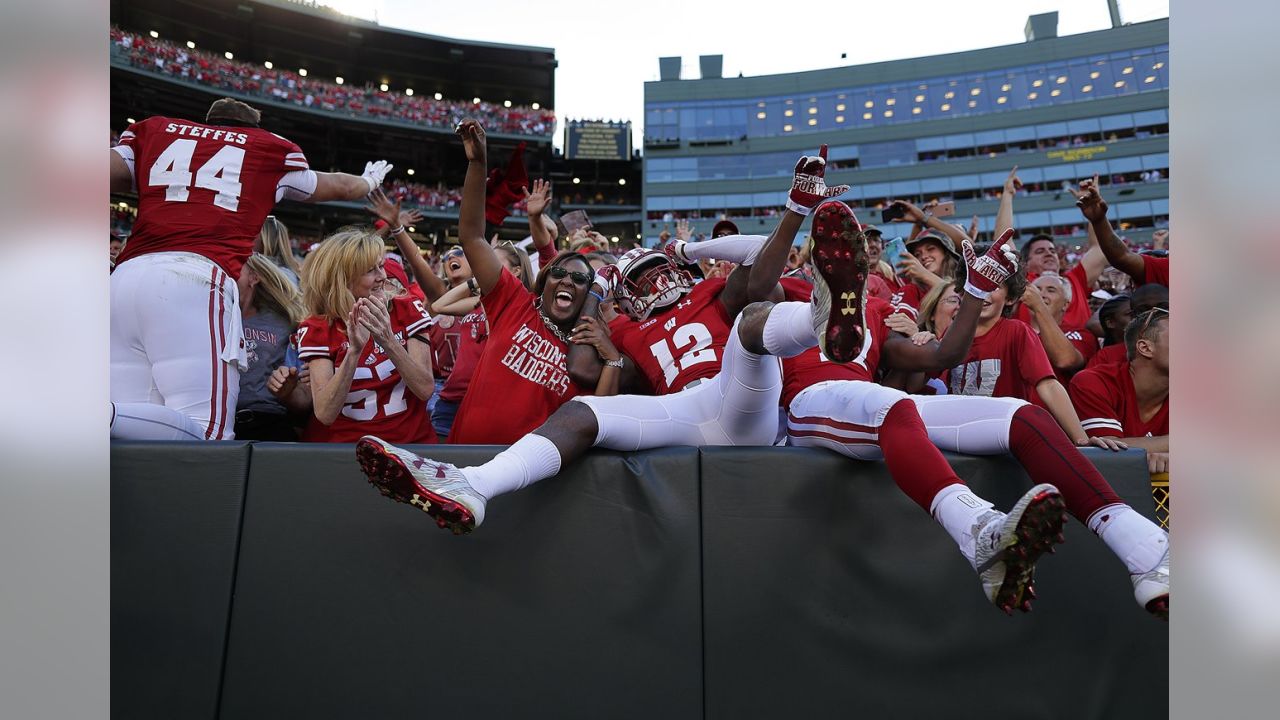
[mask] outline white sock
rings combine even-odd
[[[763,332],[763,342],[766,349],[771,355],[784,358],[797,356],[810,348],[817,346],[817,338],[814,332],[811,317],[811,307],[810,303],[791,302],[775,303],[766,320]]]
[[[191,417],[163,405],[148,403],[112,403],[112,418],[110,428],[110,437],[114,439],[162,441],[177,441],[206,440],[205,434],[206,428],[199,425]]]
[[[976,566],[976,534],[975,523],[985,514],[992,511],[993,505],[976,495],[966,485],[957,483],[948,486],[939,491],[931,503],[930,510],[931,514],[951,536],[971,565]]]
[[[691,260],[709,260],[728,261],[743,265],[753,265],[768,237],[761,235],[731,235],[710,239],[682,244],[682,253]]]
[[[463,468],[462,473],[475,490],[490,500],[498,495],[521,489],[533,483],[557,474],[561,466],[561,458],[558,450],[552,441],[540,435],[530,433],[483,465]]]
[[[1088,518],[1088,528],[1099,536],[1115,555],[1123,561],[1131,575],[1148,572],[1156,567],[1168,547],[1168,534],[1157,525],[1125,504],[1113,504],[1097,511]]]

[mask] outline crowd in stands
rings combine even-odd
[[[479,117],[496,132],[542,136],[550,135],[555,129],[555,116],[552,110],[515,106],[509,108],[500,103],[435,99],[430,95],[381,90],[377,85],[354,86],[303,76],[299,72],[226,58],[221,55],[113,27],[110,32],[113,53],[123,56],[133,67],[174,77],[220,91],[354,116],[382,119],[451,130],[465,117]]]

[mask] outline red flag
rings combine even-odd
[[[526,143],[522,141],[516,147],[505,170],[501,168],[495,168],[490,172],[486,184],[486,221],[490,224],[496,226],[502,225],[507,216],[511,205],[523,198],[522,188],[528,186],[528,177],[523,158]]]

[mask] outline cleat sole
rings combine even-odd
[[[1146,606],[1146,610],[1160,619],[1167,622],[1169,618],[1170,603],[1169,602],[1169,595],[1165,594],[1158,597],[1148,602]]]
[[[994,599],[996,605],[1010,614],[1013,607],[1019,607],[1024,613],[1031,610],[1030,600],[1036,597],[1032,586],[1035,564],[1041,555],[1052,551],[1055,543],[1060,542],[1065,504],[1060,494],[1045,491],[1038,494],[1029,502],[1020,519],[1014,535],[1016,543],[1004,550],[1005,574],[1004,580]]]
[[[841,363],[851,362],[861,355],[867,335],[865,320],[865,289],[869,268],[865,239],[852,210],[842,202],[830,201],[820,206],[814,214],[812,260],[816,272],[813,299],[815,306],[815,327],[821,352],[831,361]]]

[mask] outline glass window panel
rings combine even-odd
[[[1038,183],[1043,181],[1043,169],[1038,167],[1033,167],[1029,168],[1019,168],[1018,177],[1025,183]]]
[[[959,149],[972,148],[975,144],[973,133],[960,133],[962,134],[949,135],[944,138],[945,145],[948,150],[953,149]],[[959,97],[959,93],[957,93],[957,100]]]
[[[1070,134],[1075,135],[1083,135],[1101,132],[1101,127],[1098,118],[1089,118],[1087,119],[1068,121],[1068,129]]]
[[[1085,222],[1079,210],[1072,208],[1067,209],[1057,209],[1049,211],[1049,216],[1050,224],[1057,226],[1064,226],[1081,225]]]
[[[1163,124],[1168,123],[1167,113],[1164,109],[1139,112],[1133,114],[1134,127],[1139,127]]]
[[[1043,182],[1052,182],[1067,179],[1074,179],[1076,174],[1075,169],[1073,164],[1062,164],[1064,165],[1050,166],[1043,168]]]
[[[841,160],[855,159],[859,157],[858,146],[853,145],[831,147],[829,150],[828,159],[832,161]]]
[[[887,197],[891,195],[891,185],[888,183],[875,183],[862,186],[863,193],[862,195],[864,199],[871,199]]]
[[[983,173],[980,177],[981,187],[986,188],[990,188],[1003,187],[1004,181],[1008,174],[1007,172],[997,172]]]
[[[770,207],[784,204],[784,199],[785,193],[778,191],[779,192],[752,193],[752,207]]]
[[[978,175],[975,174],[971,175],[960,175],[949,178],[951,191],[969,190],[975,190],[979,188],[980,179]]]
[[[995,130],[991,131],[977,132],[973,134],[974,143],[977,147],[1003,144],[1005,140],[1005,135],[1003,130]]]
[[[921,194],[943,193],[950,190],[950,178],[930,178],[921,180]]]
[[[1006,142],[1023,142],[1035,139],[1035,128],[1031,126],[1022,126],[1005,129],[1004,133]]]
[[[753,206],[752,199],[752,194],[748,193],[742,193],[738,194],[726,194],[724,197],[725,206],[729,208],[748,208]]]
[[[1148,217],[1153,214],[1150,201],[1135,201],[1131,202],[1119,203],[1115,205],[1119,218],[1135,218]]]
[[[1048,227],[1050,223],[1049,211],[1015,212],[1014,222],[1016,227],[1035,228]]]
[[[1149,170],[1152,169],[1159,169],[1163,170],[1169,168],[1169,153],[1160,153],[1143,156],[1142,161],[1143,169]]]
[[[1099,119],[1102,131],[1108,131],[1124,129],[1132,129],[1134,126],[1132,114],[1115,115],[1105,116]]]
[[[921,193],[921,184],[919,180],[910,180],[906,181],[896,181],[891,183],[891,194],[896,197],[907,197],[917,195]]]
[[[1058,138],[1068,135],[1067,126],[1065,122],[1051,123],[1041,124],[1036,126],[1036,135],[1038,139]]]
[[[917,152],[931,152],[945,149],[945,138],[938,136],[921,138],[916,140]]]
[[[671,197],[667,196],[651,196],[646,199],[646,210],[651,211],[664,211],[672,209]]]
[[[1162,199],[1154,199],[1150,201],[1153,215],[1169,215],[1169,200],[1166,198]]]
[[[1078,179],[1091,178],[1093,174],[1106,175],[1108,171],[1107,162],[1102,160],[1091,161],[1076,163],[1075,169]]]
[[[1112,174],[1116,174],[1138,172],[1142,170],[1142,158],[1139,156],[1133,156],[1108,160],[1108,166]]]

